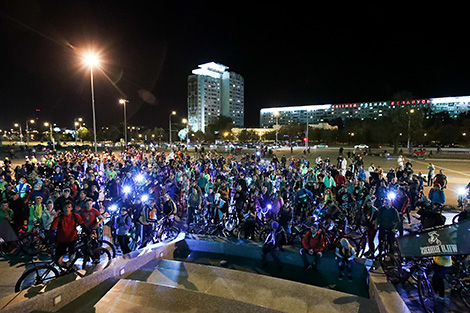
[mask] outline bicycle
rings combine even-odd
[[[90,237],[81,235],[75,244],[73,250],[68,253],[64,258],[64,261],[69,262],[65,267],[60,266],[55,260],[37,265],[33,263],[33,267],[25,271],[18,280],[15,286],[15,292],[19,292],[28,288],[37,286],[46,285],[56,278],[78,271],[76,265],[78,260],[82,258],[82,269],[84,269],[88,260],[91,260],[92,265],[89,269],[89,273],[107,268],[111,263],[111,254],[107,249],[100,247],[93,249],[90,243]]]
[[[180,231],[177,227],[172,225],[172,220],[168,217],[162,217],[160,220],[156,221],[157,226],[154,232],[153,241],[155,243],[160,242],[164,242],[173,240],[179,235]]]
[[[358,245],[355,239],[350,236],[345,234],[345,225],[346,221],[339,219],[334,222],[333,226],[329,228],[321,227],[325,238],[326,250],[334,250],[340,246],[340,239],[346,238],[354,249],[356,252],[358,249]]]
[[[470,283],[467,279],[469,274],[468,268],[468,264],[466,264],[466,260],[467,256],[457,257],[457,255],[454,259],[454,272],[445,276],[445,280],[448,284],[452,292],[458,296],[463,304],[470,310]]]

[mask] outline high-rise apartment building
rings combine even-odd
[[[213,62],[199,65],[199,68],[192,71],[192,75],[188,76],[188,121],[191,131],[200,131],[205,132],[207,126],[214,121],[221,115],[229,117],[233,120],[233,127],[244,127],[244,80],[242,76],[236,73],[227,71],[229,67]]]

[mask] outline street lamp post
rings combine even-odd
[[[125,145],[127,146],[128,139],[127,136],[127,125],[126,108],[126,104],[128,101],[129,100],[121,99],[120,98],[119,103],[123,105],[124,113],[124,135]]]
[[[172,115],[176,115],[176,111],[172,111],[170,115],[169,116],[169,144],[171,149],[172,141],[172,123],[171,119]]]
[[[305,149],[308,149],[309,135],[309,110],[307,110],[306,128],[306,136],[305,145]]]
[[[188,120],[185,118],[183,118],[182,121],[183,125],[184,123],[186,127],[185,126],[186,130],[186,145],[188,144],[189,140],[189,131]]]
[[[75,119],[74,120],[74,127],[75,141],[75,145],[77,145],[78,139],[78,131],[77,126],[82,126],[80,125],[83,120],[82,118],[77,118]]]
[[[95,103],[94,91],[93,72],[93,66],[98,64],[98,61],[95,55],[88,55],[84,60],[90,67],[90,76],[91,88],[92,106],[93,122],[94,142],[94,148],[96,154],[97,152],[97,145],[96,128],[96,124]]]
[[[26,143],[29,144],[29,123],[34,124],[35,121],[32,118],[31,120],[27,120],[26,123],[26,130],[25,128],[26,136]]]
[[[21,124],[17,123],[15,123],[14,126],[19,128],[19,133],[20,141],[20,145],[23,141],[23,136]]]
[[[53,150],[55,150],[55,141],[53,135],[52,123],[46,122],[45,121],[44,126],[49,127],[50,136],[53,147]]]
[[[411,124],[411,114],[414,113],[414,109],[410,109],[408,113],[408,135],[407,146],[409,151],[411,152],[411,134],[410,130]]]
[[[276,128],[275,137],[276,135],[275,142],[276,140],[275,144],[277,145],[278,141],[278,135],[279,127],[278,120],[279,116],[279,112],[274,112],[274,116],[276,117]]]

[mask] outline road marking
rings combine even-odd
[[[438,164],[434,163],[432,164],[437,165],[438,168],[451,172],[452,172],[462,175],[470,177],[470,174],[464,173],[460,171],[453,170],[445,167],[439,166]],[[420,163],[425,165],[429,163],[430,162],[423,162],[415,160],[412,162],[415,162]]]

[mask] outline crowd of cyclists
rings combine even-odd
[[[421,217],[421,227],[426,228],[445,224],[441,212],[445,199],[446,176],[441,171],[434,176],[434,167],[430,162],[428,176],[415,172],[410,160],[399,157],[397,166],[386,171],[375,164],[365,167],[362,154],[340,153],[336,160],[317,158],[312,165],[305,157],[295,158],[273,154],[264,149],[242,155],[221,155],[214,151],[189,153],[181,149],[170,152],[158,151],[147,151],[137,148],[129,148],[118,153],[109,151],[97,154],[86,151],[78,151],[32,155],[21,165],[13,166],[8,157],[1,163],[0,188],[2,205],[0,220],[7,219],[19,236],[37,229],[43,232],[46,244],[56,242],[55,256],[59,259],[77,238],[76,225],[82,225],[85,232],[114,239],[123,254],[163,238],[173,238],[180,232],[240,237],[263,241],[263,264],[267,265],[266,258],[270,254],[282,270],[279,254],[286,244],[297,244],[306,269],[314,267],[324,251],[332,249],[336,255],[341,279],[346,274],[350,280],[353,259],[360,255],[372,258],[388,249],[393,252],[396,236],[403,236],[405,229],[404,224],[412,224],[410,212],[416,209]],[[425,184],[433,186],[428,195],[423,194]],[[375,245],[377,233],[380,245]]]

